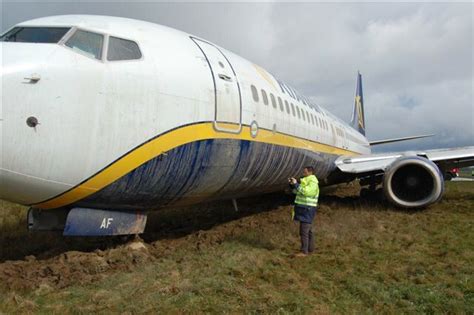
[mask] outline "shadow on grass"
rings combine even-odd
[[[363,210],[374,211],[387,211],[404,213],[409,215],[418,213],[426,210],[429,208],[409,209],[397,207],[390,203],[383,197],[379,195],[362,197],[358,196],[342,196],[344,197],[329,194],[321,196],[320,200],[320,204],[335,209],[339,207],[345,207],[349,209],[353,209],[355,211]]]
[[[269,250],[273,250],[277,248],[274,243],[272,243],[269,239],[263,238],[257,233],[246,233],[248,234],[239,235],[225,238],[224,241],[229,242],[234,242],[251,247]]]

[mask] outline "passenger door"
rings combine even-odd
[[[191,38],[198,46],[204,55],[209,65],[214,85],[215,99],[215,108],[214,127],[217,131],[233,133],[240,133],[242,128],[241,121],[242,108],[241,107],[241,94],[239,84],[235,72],[226,56],[214,45],[205,41],[191,37]]]

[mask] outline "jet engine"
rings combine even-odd
[[[420,208],[425,207],[437,201],[441,198],[444,191],[444,179],[440,170],[436,164],[425,158],[416,156],[405,156],[396,160],[386,169],[383,180],[383,190],[385,195],[388,200],[399,207],[410,208]]]

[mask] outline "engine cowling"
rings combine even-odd
[[[440,170],[436,164],[425,158],[416,156],[410,156],[408,157],[402,157],[396,160],[386,169],[383,180],[383,188],[386,198],[395,205],[406,208],[420,208],[425,207],[436,202],[442,197],[444,190],[444,179]]]

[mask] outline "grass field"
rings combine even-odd
[[[292,201],[284,195],[272,195],[239,201],[240,212],[234,211],[229,201],[158,213],[150,218],[147,233],[143,235],[146,247],[137,249],[113,239],[65,239],[54,233],[28,235],[24,228],[25,209],[5,202],[1,203],[0,228],[0,313],[118,313],[127,314],[159,312],[164,313],[408,313],[474,313],[474,182],[448,182],[445,197],[440,203],[425,210],[414,212],[397,210],[386,204],[356,198],[356,186],[343,186],[325,192],[316,221],[317,253],[303,259],[291,257],[298,247],[297,226],[288,219]]]

